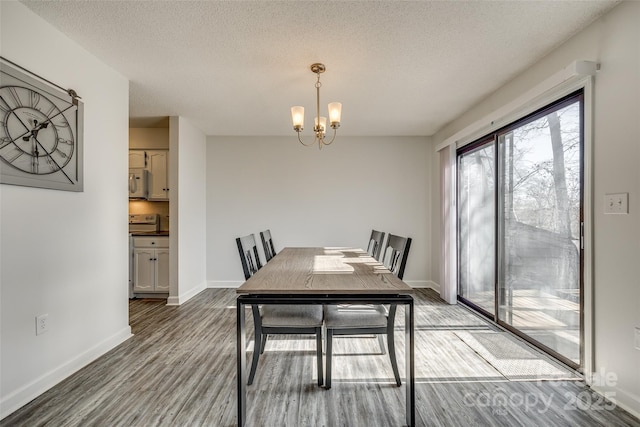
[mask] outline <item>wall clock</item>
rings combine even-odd
[[[0,62],[0,183],[72,191],[83,191],[83,104],[73,89],[65,90],[52,83],[48,84],[31,76],[17,67]]]

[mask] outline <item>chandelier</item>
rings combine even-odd
[[[293,128],[297,133],[299,142],[306,147],[317,143],[320,150],[323,145],[330,145],[334,140],[336,135],[337,129],[340,125],[341,111],[342,104],[338,102],[333,102],[328,104],[330,127],[334,130],[333,135],[330,141],[325,140],[327,125],[327,118],[320,116],[320,88],[322,85],[320,81],[320,74],[325,72],[326,68],[324,64],[319,63],[315,63],[310,66],[311,71],[317,74],[317,81],[315,85],[317,94],[316,104],[317,110],[317,114],[315,119],[314,132],[315,137],[313,141],[306,144],[302,141],[300,134],[304,126],[304,107],[300,106],[295,106],[291,108],[292,119],[293,123]]]

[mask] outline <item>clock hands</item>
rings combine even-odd
[[[49,122],[43,122],[39,124],[38,125],[38,121],[34,119],[33,121],[34,125],[34,129],[32,129],[29,133],[28,131],[29,136],[24,136],[21,138],[25,141],[28,141],[31,137],[32,136],[37,139],[37,135],[40,129],[43,129],[48,127]]]

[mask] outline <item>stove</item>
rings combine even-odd
[[[129,214],[129,233],[140,232],[158,232],[160,227],[160,219],[158,214]]]

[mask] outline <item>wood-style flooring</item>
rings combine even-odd
[[[130,321],[134,336],[0,422],[5,426],[236,426],[236,384],[235,291],[230,289],[208,289],[179,307],[168,307],[162,300],[131,300]],[[426,426],[640,426],[640,420],[593,393],[571,372],[460,306],[447,306],[432,290],[417,290],[415,294],[416,322],[416,425]],[[334,339],[333,379],[330,391],[317,386],[313,338],[303,336],[273,336],[268,342],[259,364],[254,384],[248,387],[247,406],[248,426],[400,426],[404,424],[404,387],[396,388],[387,354],[381,356],[377,340],[372,337],[347,337]],[[403,311],[399,309],[396,336],[400,374],[404,373]],[[253,329],[247,309],[247,330]]]

